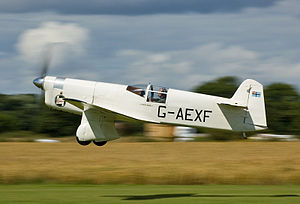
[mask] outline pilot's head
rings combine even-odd
[[[165,88],[160,88],[159,91],[158,96],[161,98],[166,98],[166,94],[163,94],[167,92]]]

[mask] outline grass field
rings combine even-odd
[[[294,203],[300,203],[300,186],[290,185],[267,186],[237,185],[161,185],[91,185],[79,184],[75,185],[67,184],[45,184],[41,185],[37,184],[25,184],[20,185],[0,185],[0,203],[57,203],[70,203],[74,204],[79,203],[103,203],[107,204],[112,203],[170,203],[174,204],[179,203],[195,203],[208,204],[220,203],[224,204],[229,203],[233,204],[258,203],[271,203],[269,204],[283,203],[287,204]]]
[[[300,184],[300,142],[198,142],[180,143],[162,142],[140,143],[124,143],[112,142],[102,147],[91,145],[84,147],[74,143],[27,143],[0,143],[0,183],[4,184],[25,183],[35,183],[112,184],[228,184]]]

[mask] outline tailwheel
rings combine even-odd
[[[102,146],[106,144],[108,142],[106,141],[101,141],[99,142],[93,141],[94,144],[98,146]]]
[[[76,137],[77,142],[81,145],[85,146],[90,144],[92,142],[90,141],[81,141],[77,138],[79,137]]]

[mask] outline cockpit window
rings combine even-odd
[[[150,84],[148,85],[143,84],[139,84],[137,85],[129,85],[126,90],[131,92],[135,94],[145,98],[146,93],[147,95],[147,102],[164,103],[166,103],[168,89],[164,87],[156,86]]]
[[[162,103],[166,103],[168,89],[164,87],[162,87],[150,85],[148,91],[147,102],[153,102]]]
[[[127,90],[142,97],[146,97],[145,96],[147,85],[141,84],[137,85],[129,85],[126,90]]]

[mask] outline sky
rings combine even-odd
[[[88,0],[84,1],[74,0],[21,0],[0,0],[0,93],[8,94],[31,93],[41,93],[32,83],[33,79],[40,76],[44,60],[51,59],[48,75],[124,84],[146,84],[150,83],[178,89],[189,90],[200,84],[224,76],[235,76],[242,80],[249,78],[255,79],[265,85],[275,82],[290,83],[300,90],[300,0],[253,0],[249,1],[233,0],[99,0]]]

